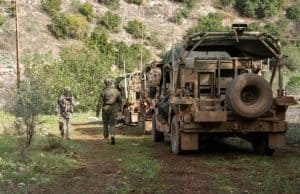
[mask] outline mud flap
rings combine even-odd
[[[146,120],[145,122],[144,120],[144,130],[145,134],[151,134],[152,128],[152,121],[150,121]]]
[[[270,133],[269,136],[269,148],[274,149],[286,146],[286,142],[287,142],[286,138],[285,133]]]
[[[182,132],[181,135],[181,149],[184,150],[198,150],[198,134],[196,133],[186,133]]]

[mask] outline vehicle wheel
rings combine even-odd
[[[275,150],[269,148],[267,138],[263,137],[264,138],[260,138],[252,142],[253,149],[256,154],[261,155],[265,155],[272,156],[274,154]]]
[[[126,108],[123,110],[124,120],[125,125],[129,125],[131,122],[131,116],[130,112],[128,108]]]
[[[160,142],[164,141],[164,134],[161,132],[157,130],[156,121],[156,117],[154,113],[152,120],[152,131],[153,141],[156,142]]]
[[[242,74],[232,80],[229,86],[226,91],[226,101],[229,109],[235,114],[244,118],[252,119],[258,117],[267,112],[270,108],[273,102],[273,97],[272,88],[266,80],[260,76],[253,74]]]
[[[181,134],[178,121],[176,116],[175,115],[172,119],[171,128],[171,144],[172,152],[177,155],[181,154],[182,150],[181,149]]]

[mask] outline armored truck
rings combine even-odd
[[[213,138],[240,137],[252,143],[255,153],[272,155],[275,149],[284,146],[286,142],[287,123],[285,117],[288,106],[296,103],[295,99],[287,95],[283,87],[283,75],[282,70],[284,66],[280,41],[275,37],[266,33],[246,31],[247,25],[243,24],[233,24],[231,32],[202,32],[187,37],[180,48],[175,48],[166,55],[161,66],[161,79],[152,121],[152,130],[154,142],[162,142],[167,135],[171,140],[171,149],[174,154],[179,154],[187,150],[196,150],[200,148],[203,141]]]
[[[121,76],[116,79],[117,88],[118,88],[121,94],[122,98],[122,106],[120,112],[118,113],[118,117],[123,119],[125,124],[139,124],[140,110],[141,88],[141,72],[139,71],[131,73],[125,75],[127,76]]]

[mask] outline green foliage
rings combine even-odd
[[[133,70],[138,68],[141,62],[141,57],[142,55],[143,62],[144,64],[150,62],[152,55],[151,57],[151,52],[142,45],[140,44],[133,44],[130,46],[129,46],[124,42],[120,42],[116,44],[116,50],[118,50],[118,52],[116,58],[116,64],[120,67],[118,68],[123,68],[124,62],[126,65],[126,71],[128,72],[132,72]]]
[[[90,3],[89,2],[82,4],[79,8],[79,12],[86,17],[87,20],[90,21],[95,17],[95,13],[93,7],[94,6]]]
[[[54,15],[55,14],[59,11],[61,10],[61,8],[62,0],[42,0],[41,3],[42,9],[47,13],[50,15]]]
[[[170,18],[170,21],[174,23],[181,24],[182,24],[184,18],[188,18],[189,15],[192,10],[195,6],[197,2],[196,0],[183,0],[185,1],[181,1],[179,2],[183,2],[185,3],[185,7],[180,9],[176,10]]]
[[[120,5],[120,4],[119,0],[98,0],[98,2],[104,4],[111,9],[116,10],[114,9],[119,9]]]
[[[128,3],[134,3],[132,4],[142,5],[144,2],[144,0],[127,0]]]
[[[0,26],[2,26],[6,20],[5,16],[1,14],[0,15]]]
[[[287,57],[288,55],[288,57],[285,62],[285,64],[289,70],[291,70],[293,72],[300,72],[300,66],[299,68],[300,60],[300,48],[285,48],[284,47],[283,52]]]
[[[120,16],[109,11],[101,18],[101,24],[107,28],[107,29],[111,31],[116,32],[120,31],[121,22],[121,18]]]
[[[293,20],[300,21],[300,4],[296,4],[298,5],[292,5],[294,6],[290,7],[286,10],[286,14],[287,18]]]
[[[156,48],[161,50],[165,50],[165,44],[163,40],[159,37],[159,33],[157,32],[153,32],[149,38],[150,43],[151,41],[152,46],[156,47]]]
[[[194,33],[208,31],[228,31],[229,29],[223,26],[222,23],[224,17],[223,14],[219,13],[210,13],[206,16],[200,17],[198,20],[198,24],[194,27],[193,27],[188,30],[188,35],[190,35]]]
[[[286,89],[293,94],[299,94],[300,92],[300,75],[296,75],[298,76],[292,76],[286,86]]]
[[[283,7],[285,2],[284,0],[271,0],[267,1],[255,0],[236,0],[236,2],[235,4],[238,11],[243,15],[255,18],[262,18],[269,17],[277,15]]]
[[[88,30],[88,23],[85,17],[84,16],[76,15],[69,15],[61,13],[57,14],[52,17],[52,23],[53,24],[49,25],[49,30],[58,38],[64,38],[68,37],[77,39],[81,39],[82,38],[87,34]]]
[[[182,24],[184,18],[188,18],[189,14],[189,12],[190,10],[186,8],[184,8],[182,9],[176,10],[172,16],[171,15],[170,21],[177,24]]]
[[[45,105],[43,89],[37,80],[33,78],[33,79],[25,81],[20,83],[19,88],[17,91],[12,90],[9,96],[9,100],[6,106],[6,110],[17,118],[19,118],[14,122],[15,130],[16,134],[19,136],[18,141],[21,154],[25,155],[32,142],[34,136],[40,126],[41,122],[40,116],[43,112]]]
[[[146,26],[141,22],[137,20],[133,20],[128,22],[127,29],[126,29],[128,33],[132,34],[135,38],[142,38],[146,37]]]
[[[221,5],[219,6],[231,7],[235,5],[236,0],[219,0],[219,2],[217,2]]]

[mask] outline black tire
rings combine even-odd
[[[131,114],[128,108],[126,108],[128,107],[124,108],[123,112],[124,118],[124,123],[125,125],[129,125],[131,122]]]
[[[164,140],[164,134],[161,132],[157,130],[156,122],[156,118],[155,114],[153,114],[152,123],[152,133],[153,141],[156,142],[163,142]]]
[[[226,91],[226,101],[229,109],[235,114],[243,118],[251,119],[256,118],[262,115],[268,111],[272,105],[273,101],[273,97],[272,88],[266,80],[260,76],[253,74],[242,74],[232,80],[228,87]]]
[[[176,116],[175,115],[172,119],[171,128],[171,148],[173,153],[177,155],[180,155],[182,153],[181,146],[181,134],[179,126],[179,123]]]

